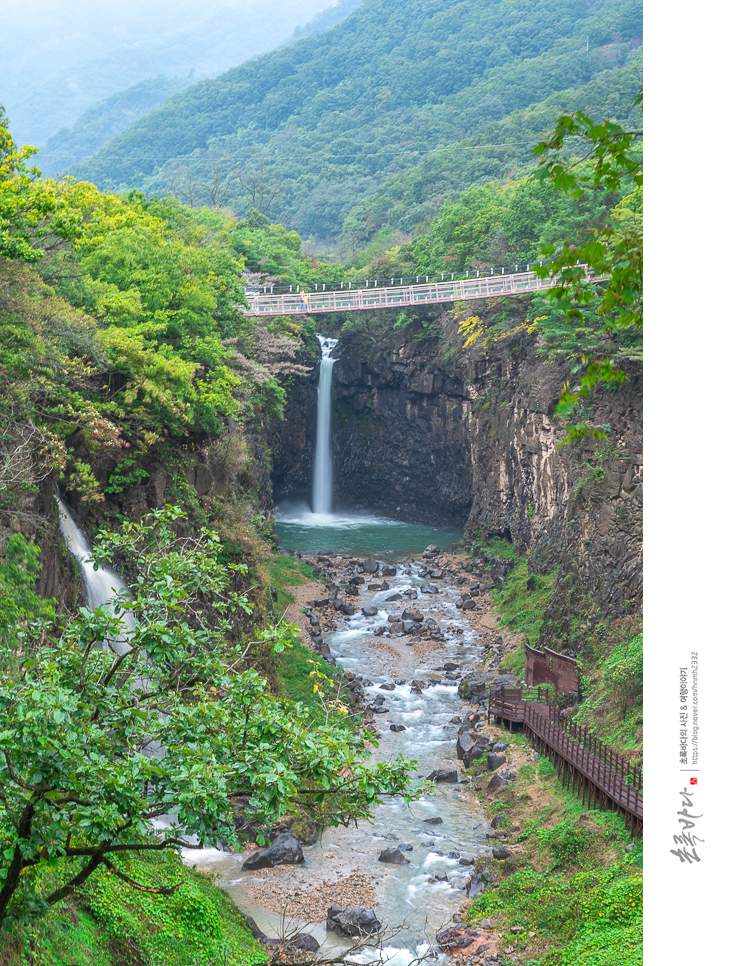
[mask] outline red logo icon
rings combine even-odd
[[[698,784],[698,780],[696,777],[692,777],[691,779],[690,777],[690,785],[696,785]]]

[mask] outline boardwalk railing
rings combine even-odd
[[[538,750],[552,759],[564,786],[572,787],[574,792],[582,794],[583,803],[591,807],[622,812],[632,835],[643,831],[643,773],[640,768],[612,750],[586,729],[571,720],[566,720],[560,715],[567,703],[564,698],[547,688],[503,688],[490,695],[488,715],[513,723],[521,722]]]
[[[522,294],[549,289],[554,285],[553,277],[541,278],[534,272],[527,271],[512,274],[444,281],[433,281],[426,284],[350,289],[307,293],[305,302],[298,293],[262,295],[249,295],[250,308],[238,306],[244,314],[248,316],[305,314],[351,310],[361,310],[396,306],[425,304]]]

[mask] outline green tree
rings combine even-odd
[[[548,294],[569,322],[580,329],[591,326],[593,313],[605,336],[604,345],[610,352],[585,351],[581,354],[582,374],[578,385],[565,384],[557,412],[568,417],[581,398],[585,399],[598,383],[622,383],[627,377],[620,358],[641,359],[640,353],[635,347],[624,353],[619,336],[622,332],[642,330],[643,322],[643,252],[642,207],[643,176],[641,150],[642,130],[629,130],[610,120],[598,122],[579,111],[558,118],[555,127],[535,148],[534,155],[540,158],[538,176],[553,184],[553,189],[576,201],[583,199],[587,192],[599,190],[624,194],[624,199],[608,220],[556,245],[546,245],[542,252],[552,260],[540,270],[544,278],[551,274],[557,280]],[[566,442],[590,436],[596,439],[605,438],[603,430],[584,421],[568,425]],[[584,147],[583,157],[576,159],[575,139]]]
[[[41,237],[54,231],[65,233],[64,221],[55,193],[47,182],[42,181],[40,169],[27,166],[26,162],[37,153],[37,149],[30,147],[18,148],[13,140],[7,125],[7,119],[4,109],[0,105],[0,256],[9,259],[19,259],[31,263],[39,261],[44,253],[38,242]]]
[[[265,827],[286,813],[313,816],[327,825],[362,819],[383,795],[402,795],[409,801],[410,765],[404,759],[369,766],[363,743],[344,722],[342,709],[332,708],[320,725],[303,706],[274,699],[259,673],[246,666],[246,646],[232,642],[237,616],[250,609],[245,597],[232,589],[232,580],[246,568],[218,562],[218,537],[207,531],[196,537],[177,537],[182,511],[171,508],[151,513],[140,523],[124,523],[117,533],[102,533],[94,557],[101,565],[121,556],[131,562],[128,593],[106,608],[82,608],[57,638],[47,625],[21,635],[19,653],[2,643],[1,662],[13,668],[0,683],[0,922],[39,913],[71,893],[99,868],[108,870],[134,888],[136,884],[123,870],[124,855],[185,847],[189,836],[201,846],[214,844],[233,827],[231,796],[245,796],[250,818]],[[275,651],[287,646],[290,629],[286,624],[263,634]],[[155,820],[164,822],[163,831],[154,832]]]

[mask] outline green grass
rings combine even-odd
[[[499,557],[516,561],[514,568],[507,574],[502,591],[490,591],[490,597],[500,617],[499,623],[514,632],[524,634],[532,646],[536,646],[539,639],[544,613],[553,591],[557,574],[557,569],[545,575],[529,575],[527,558],[518,556],[511,542],[500,538],[491,538],[486,541],[477,540],[473,548],[483,555],[490,551]],[[509,656],[503,663],[505,670],[518,671],[524,669],[524,653],[521,649],[518,653]],[[534,590],[528,590],[527,581],[531,576],[534,581]]]
[[[141,884],[155,887],[182,882],[181,887],[170,898],[134,890],[108,872],[96,872],[73,901],[60,903],[45,916],[30,926],[20,927],[0,938],[0,966],[70,966],[137,966],[249,966],[267,961],[267,953],[254,939],[241,914],[227,895],[215,887],[209,877],[185,867],[174,853],[156,853],[130,860],[123,870]]]
[[[516,840],[523,849],[501,864],[503,878],[473,902],[465,919],[473,924],[488,916],[501,932],[508,932],[508,943],[516,947],[525,966],[640,966],[642,933],[642,840],[636,840],[628,853],[624,847],[631,842],[620,817],[612,813],[586,809],[579,798],[561,787],[550,759],[542,758],[536,766],[521,766],[516,782],[486,803],[489,814],[504,814],[519,830]],[[520,935],[509,935],[509,928],[521,925],[526,931]]]
[[[311,676],[315,671],[323,687],[322,695],[328,700],[333,700],[343,683],[341,675],[316,654],[310,651],[299,642],[295,642],[292,646],[280,654],[276,674],[277,692],[286,699],[301,702],[309,707],[316,719],[321,722],[325,718],[319,698],[314,692],[314,680]]]
[[[286,557],[276,553],[267,556],[260,569],[262,573],[262,578],[272,594],[272,603],[274,612],[279,616],[289,606],[294,602],[294,598],[287,588],[294,586],[299,586],[317,579],[311,565],[294,557]]]
[[[579,724],[586,726],[616,750],[637,758],[643,746],[643,633],[638,629],[641,620],[633,619],[600,626],[589,638],[582,660],[582,674],[584,698],[578,708],[575,717]]]

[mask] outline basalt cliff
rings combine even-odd
[[[380,319],[366,319],[357,326],[345,326],[337,348],[332,390],[335,505],[433,525],[464,524],[467,538],[507,537],[529,560],[532,573],[557,570],[556,586],[542,627],[545,640],[572,646],[586,621],[637,614],[642,606],[642,465],[641,372],[636,366],[616,392],[597,391],[591,400],[593,421],[605,427],[606,439],[561,446],[565,423],[554,414],[568,371],[563,364],[546,362],[537,335],[523,328],[485,347],[464,351],[449,313],[423,310],[414,324],[401,329]],[[271,447],[275,498],[309,500],[315,438],[316,372],[290,389],[288,411]]]

